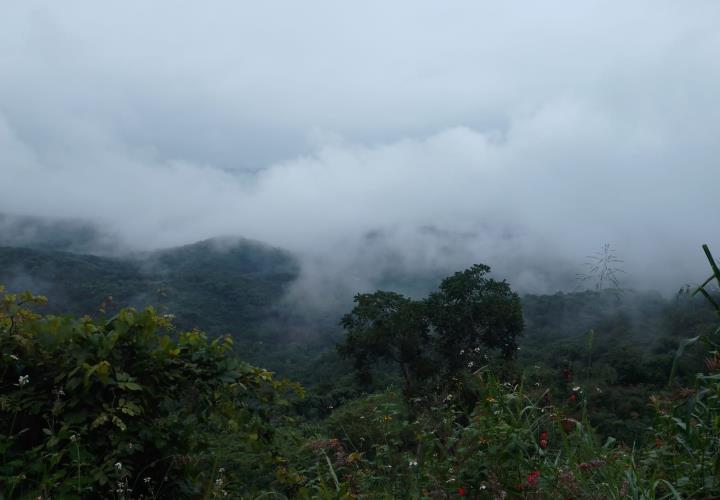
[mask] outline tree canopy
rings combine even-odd
[[[337,347],[342,355],[353,360],[356,368],[363,379],[369,379],[371,365],[379,361],[390,361],[397,364],[403,377],[406,395],[411,395],[419,390],[423,382],[438,376],[449,377],[466,367],[475,366],[473,359],[493,351],[508,359],[513,357],[517,348],[517,338],[522,332],[524,325],[519,298],[506,281],[498,281],[485,276],[491,271],[487,265],[475,265],[443,280],[437,290],[426,298],[417,300],[392,292],[381,291],[356,295],[354,310],[342,317],[341,324],[347,332],[346,340]]]

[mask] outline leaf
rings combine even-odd
[[[140,391],[143,389],[142,386],[134,382],[119,382],[118,385],[121,388],[126,389],[132,391]]]

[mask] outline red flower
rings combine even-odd
[[[540,476],[540,472],[538,471],[533,471],[528,475],[527,480],[527,484],[530,486],[536,486],[539,478]]]
[[[539,444],[542,449],[543,449],[547,448],[548,444],[548,432],[543,430],[540,434],[539,439]]]
[[[575,400],[576,402],[577,398],[576,394],[573,393],[569,398],[569,400],[574,402]]]
[[[460,496],[464,496],[466,495],[466,491],[464,487],[459,487],[457,490],[458,495]]]

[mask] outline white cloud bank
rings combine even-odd
[[[555,291],[588,255],[607,241],[616,248],[634,285],[663,287],[698,280],[706,271],[698,246],[705,241],[720,247],[717,223],[720,177],[720,33],[716,29],[720,8],[715,2],[542,2],[530,6],[505,2],[364,2],[351,6],[334,2],[269,2],[249,7],[232,1],[211,4],[147,3],[32,2],[0,7],[0,208],[0,212],[92,218],[114,232],[131,248],[157,248],[224,234],[240,235],[288,248],[303,256],[308,281],[322,284],[342,276],[349,290],[372,287],[382,272],[447,272],[479,261],[490,264],[526,291]]]

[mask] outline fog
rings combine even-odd
[[[389,273],[406,276],[442,275],[477,262],[486,263],[522,291],[545,292],[572,288],[587,256],[609,242],[623,261],[625,286],[666,289],[701,280],[707,272],[700,244],[720,245],[717,228],[720,138],[720,4],[710,1],[571,2],[364,2],[351,4],[327,1],[308,2],[215,3],[155,2],[7,2],[0,6],[0,213],[90,219],[122,251],[155,249],[227,234],[254,239],[291,250],[301,259],[303,270],[297,301],[311,288],[317,298],[374,288]]]

